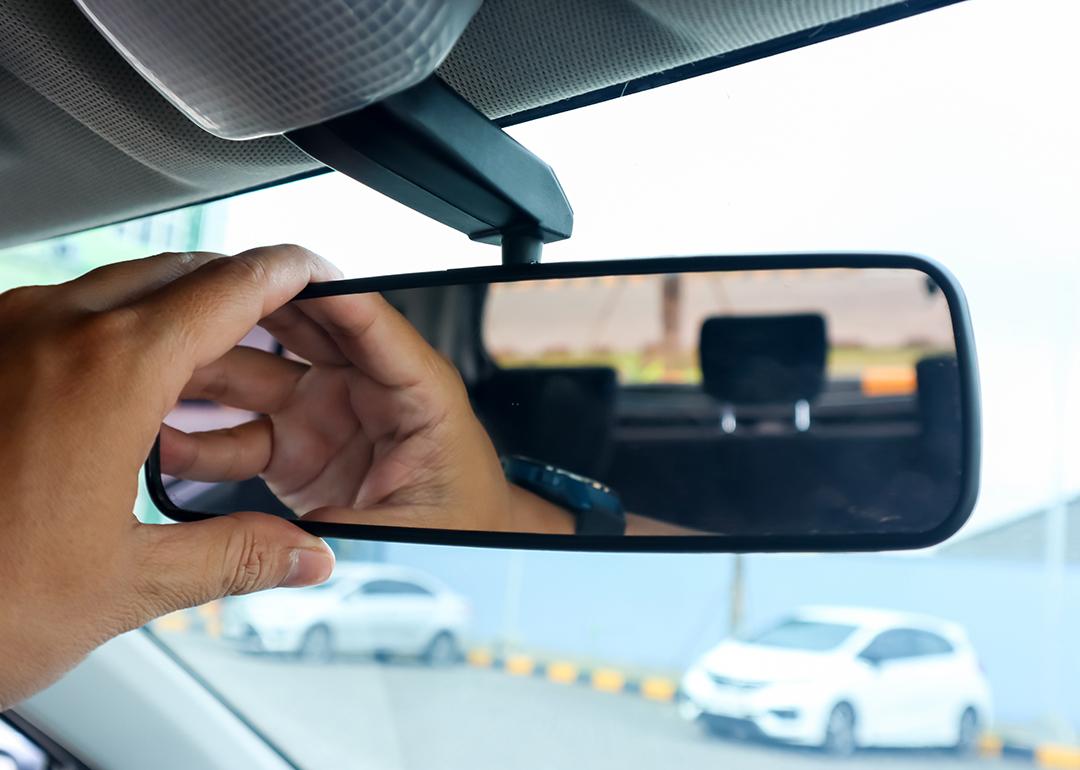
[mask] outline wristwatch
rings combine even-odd
[[[626,518],[622,503],[617,494],[605,484],[570,472],[545,463],[520,456],[508,456],[501,459],[505,475],[509,481],[553,504],[569,511],[575,518],[575,533],[581,535],[624,535],[626,526]]]

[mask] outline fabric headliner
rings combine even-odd
[[[214,137],[189,122],[123,61],[69,0],[0,0],[0,248],[216,197],[317,169],[320,165],[279,136],[236,143]],[[501,0],[487,0],[439,71],[440,76],[491,118],[505,116],[893,4],[896,0]]]

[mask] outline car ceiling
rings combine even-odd
[[[226,195],[320,170],[320,165],[280,136],[238,142],[216,138],[194,125],[131,68],[69,0],[0,0],[0,248]],[[945,5],[953,0],[643,0],[487,0],[437,73],[487,116],[507,124],[744,61]]]

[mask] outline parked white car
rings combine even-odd
[[[953,747],[963,751],[971,750],[991,716],[991,692],[966,632],[955,623],[919,615],[875,609],[807,606],[761,633],[742,640],[726,640],[702,657],[682,678],[680,711],[685,718],[702,720],[711,730],[755,735],[797,744],[819,746],[835,754],[849,754],[859,747]]]
[[[303,589],[286,589],[226,599],[222,615],[222,636],[241,649],[263,652],[294,653],[311,660],[326,661],[338,653],[417,656],[437,665],[458,661],[470,611],[468,603],[432,577],[410,568],[377,563],[339,563],[331,580],[322,585]]]

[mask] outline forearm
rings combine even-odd
[[[550,534],[575,534],[575,519],[572,513],[516,485],[510,486],[511,513],[511,531]],[[632,513],[626,513],[626,536],[673,536],[702,534],[694,530]]]

